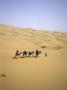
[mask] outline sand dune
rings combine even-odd
[[[0,90],[67,90],[67,56],[67,32],[50,32],[45,30],[45,31],[40,30],[36,30],[28,28],[19,28],[11,26],[1,24],[0,27]],[[42,51],[42,53],[38,58],[30,57],[14,59],[11,57],[14,57],[15,53],[15,52],[17,49],[21,51],[27,50],[31,50],[35,51],[37,49]],[[48,56],[46,57],[45,58],[44,52],[47,52]]]

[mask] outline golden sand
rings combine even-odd
[[[0,90],[67,90],[67,33],[65,32],[53,32],[43,31],[35,30],[27,28],[18,28],[10,26],[2,25],[0,25]],[[37,58],[33,57],[29,57],[13,59],[12,57],[14,57],[15,53],[15,52],[18,48],[19,51],[30,50],[36,51],[35,50],[37,49],[42,51],[42,54],[38,57]],[[44,52],[47,52],[48,56],[46,57],[45,58]]]

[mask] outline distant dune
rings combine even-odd
[[[51,32],[44,30],[46,31],[40,30],[36,30],[28,28],[19,28],[12,26],[11,26],[0,24],[0,90],[67,90],[67,32]],[[37,49],[42,51],[42,53],[38,58],[30,57],[14,59],[11,57],[14,57],[16,50],[22,51],[27,50],[31,50],[35,51]],[[47,52],[48,56],[46,58],[45,56],[45,52]],[[7,77],[2,77],[2,76],[6,76]]]

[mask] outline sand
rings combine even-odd
[[[67,33],[65,32],[50,32],[45,30],[45,31],[40,30],[36,30],[28,28],[19,28],[11,26],[1,24],[0,27],[0,90],[67,90]],[[28,50],[32,50],[35,51],[37,49],[42,51],[42,55],[41,53],[40,56],[36,58],[34,57],[29,57],[21,58],[19,57],[16,59],[11,58],[14,57],[17,49],[20,51]],[[45,53],[46,51],[48,55],[46,58]],[[4,75],[6,76],[3,76]]]

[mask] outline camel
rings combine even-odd
[[[15,54],[15,58],[20,55],[20,52],[17,50]]]
[[[34,52],[35,51],[30,50],[28,53],[28,56],[33,56]]]
[[[23,51],[23,56],[27,56],[28,51],[27,53],[27,51]]]
[[[41,52],[42,51],[36,50],[36,52],[34,53],[36,53],[35,57],[38,57]]]

